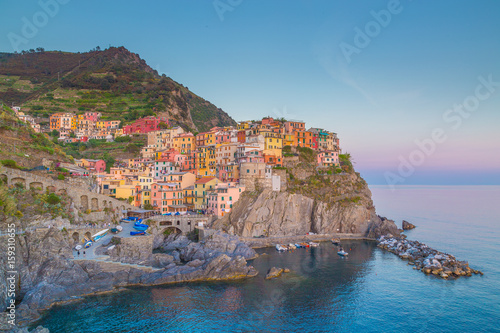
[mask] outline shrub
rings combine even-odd
[[[18,166],[16,161],[8,159],[4,160],[2,160],[0,161],[2,165],[8,167],[12,168],[19,169],[19,166]]]
[[[62,174],[59,174],[57,177],[58,180],[64,180],[65,178],[66,177]]]
[[[45,201],[49,204],[53,205],[57,204],[62,201],[61,200],[59,196],[53,193],[51,193],[46,197]]]
[[[115,142],[129,142],[131,141],[131,137],[129,136],[119,136],[114,139]]]

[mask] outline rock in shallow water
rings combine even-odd
[[[402,229],[405,230],[410,230],[415,228],[416,226],[409,222],[405,220],[403,220],[402,223]]]
[[[272,267],[268,272],[265,278],[266,280],[276,278],[280,276],[284,271],[284,269],[275,267]]]
[[[453,256],[433,249],[417,241],[412,241],[402,237],[387,237],[383,236],[378,239],[378,247],[382,248],[399,256],[400,258],[409,260],[415,269],[421,270],[424,274],[431,274],[446,279],[450,277],[471,276],[473,273],[482,275],[483,273],[479,271],[471,269],[466,261],[459,261]]]

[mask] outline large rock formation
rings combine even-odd
[[[223,229],[243,237],[304,235],[308,232],[325,234],[344,233],[360,234],[373,239],[384,234],[399,235],[399,231],[393,221],[382,218],[376,215],[371,196],[371,192],[366,184],[358,175],[348,174],[331,184],[326,184],[310,195],[305,193],[274,192],[270,190],[264,190],[260,192],[245,193],[235,205],[231,213],[216,221],[213,227]],[[325,194],[316,195],[321,192]]]
[[[184,264],[171,255],[162,253],[151,253],[153,236],[143,238],[146,254],[136,257],[136,252],[142,250],[135,244],[126,240],[114,248],[119,248],[113,257],[119,261],[141,261],[150,266],[139,266],[109,261],[103,262],[88,260],[73,260],[71,236],[67,232],[53,228],[24,233],[16,237],[16,269],[19,273],[16,293],[17,301],[22,301],[17,307],[16,316],[17,324],[25,324],[37,319],[40,311],[49,307],[56,302],[71,300],[78,296],[100,292],[107,292],[129,285],[153,285],[157,284],[205,280],[235,279],[255,276],[257,272],[252,266],[248,266],[245,258],[250,258],[256,255],[254,251],[238,241],[237,237],[216,233],[204,243],[187,242],[184,236],[175,244],[184,246],[183,259],[188,262]],[[4,291],[1,295],[2,309],[5,309],[8,298]],[[0,252],[5,253],[5,242],[0,242]],[[5,264],[0,269],[0,276],[5,276]],[[5,263],[3,255],[1,260]],[[7,280],[2,279],[2,284]]]

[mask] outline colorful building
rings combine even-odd
[[[194,209],[200,210],[204,210],[207,208],[206,203],[206,196],[208,192],[214,189],[216,184],[220,182],[218,178],[212,177],[205,177],[196,181],[194,185]]]
[[[123,129],[124,134],[141,133],[148,133],[154,131],[160,130],[159,124],[164,123],[168,126],[169,123],[167,117],[156,117],[150,116],[136,120],[133,124],[124,126]]]
[[[233,206],[239,199],[242,192],[246,189],[242,186],[236,186],[235,184],[227,183],[218,183],[213,190],[207,194],[207,212],[219,216],[223,216],[228,213],[232,210]]]
[[[180,212],[186,212],[188,206],[184,205],[183,192],[181,188],[179,183],[156,182],[151,185],[151,200],[153,207],[157,210],[162,214]]]

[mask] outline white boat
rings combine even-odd
[[[290,243],[288,246],[289,251],[290,250],[292,250],[296,249],[296,246],[294,244]]]
[[[286,251],[288,249],[282,245],[278,244],[276,244],[276,250],[282,252],[282,251]]]
[[[95,234],[91,237],[91,240],[94,242],[96,242],[100,239],[107,235],[107,233],[109,229],[105,229]]]
[[[312,247],[318,247],[320,244],[319,243],[311,242],[308,244]]]
[[[75,247],[75,251],[76,250],[78,251],[82,249],[82,246],[80,245],[76,245]]]
[[[337,252],[338,255],[343,256],[348,256],[348,253],[343,250],[341,250]]]

